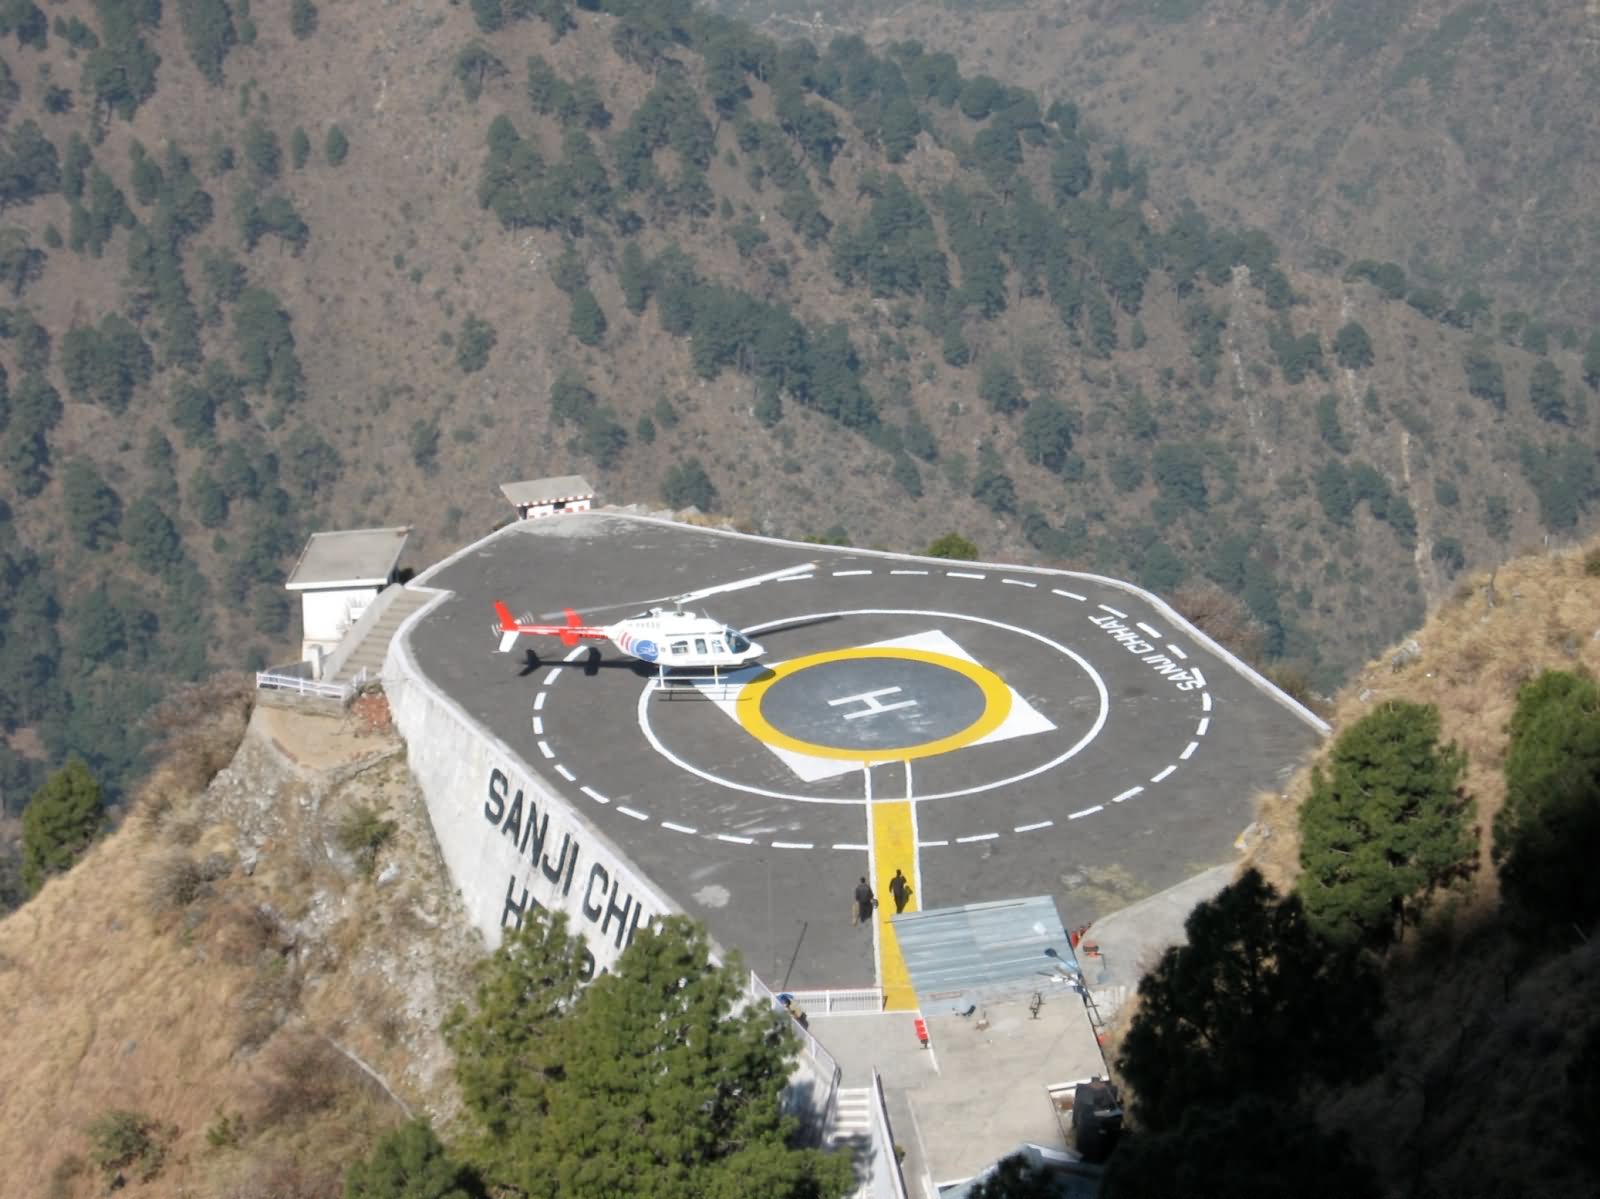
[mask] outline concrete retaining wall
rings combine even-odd
[[[411,656],[404,625],[391,642],[382,677],[395,724],[407,744],[409,766],[427,798],[430,818],[447,866],[462,895],[470,917],[491,947],[498,945],[504,927],[519,927],[523,914],[542,907],[567,912],[570,929],[583,935],[597,971],[610,968],[637,930],[679,909],[653,886],[575,807],[546,787],[510,748],[484,730],[422,675]],[[427,611],[426,607],[408,618],[407,626]]]

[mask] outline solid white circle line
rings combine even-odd
[[[1197,680],[1202,687],[1206,686],[1206,681],[1200,669],[1197,667],[1191,668],[1190,672],[1194,679]]]
[[[902,576],[927,576],[930,572],[927,570],[896,569],[889,572],[891,575]]]
[[[939,840],[922,840],[917,843],[919,848],[930,847],[942,847],[950,845],[948,839],[941,839]]]
[[[1005,585],[1009,585],[1027,588],[1036,588],[1038,584],[1033,582],[1010,578],[1004,578],[1000,581]]]
[[[672,831],[690,835],[697,835],[697,829],[668,821],[661,821],[660,826],[665,829]]]
[[[1170,764],[1150,779],[1150,783],[1159,783],[1174,773],[1177,769],[1177,764]]]
[[[1054,822],[1049,820],[1022,825],[1014,827],[1013,833],[1023,833],[1053,826]]]
[[[1126,619],[1128,614],[1102,603],[1095,605],[1100,609],[1120,619]]]
[[[634,819],[644,822],[648,822],[651,818],[646,814],[622,805],[617,805],[615,810]]]
[[[982,580],[987,577],[984,573],[953,571],[946,571],[946,576],[950,578],[956,578],[970,580]]]
[[[534,711],[540,711],[544,704],[548,693],[542,689],[536,694],[533,706]]]
[[[869,846],[864,843],[834,843],[831,848],[837,850],[849,850],[854,851],[869,852]]]
[[[1180,760],[1188,760],[1199,746],[1199,742],[1197,741],[1191,741],[1179,755]]]
[[[786,576],[775,581],[781,583],[787,583],[805,581],[815,578],[814,574],[806,574],[802,575]]]
[[[538,741],[538,748],[540,752],[545,759],[553,759],[555,755],[553,750],[545,740]]]
[[[773,841],[770,844],[772,848],[785,849],[790,849],[809,850],[814,848],[814,843],[808,842]]]
[[[1141,622],[1136,622],[1136,627],[1154,639],[1159,640],[1165,636],[1160,631],[1145,623]]]
[[[1195,734],[1198,738],[1205,736],[1209,728],[1210,721],[1210,717],[1202,717],[1198,723]]]
[[[839,570],[831,572],[833,577],[837,578],[841,577],[870,576],[874,571],[867,569],[853,569],[851,570]]]
[[[557,667],[552,669],[546,679],[546,686],[552,686],[559,678],[565,667]]]
[[[554,766],[555,771],[563,777],[566,781],[571,782],[576,781],[576,775],[562,764],[558,763]]]
[[[958,844],[972,843],[996,839],[1000,836],[998,833],[991,832],[987,833],[955,838]]]
[[[1203,692],[1201,697],[1202,703],[1202,711],[1209,712],[1212,707],[1212,699],[1209,692]]]
[[[1086,602],[1087,597],[1078,593],[1056,588],[1051,589],[1052,594],[1065,598],[1080,602]]]
[[[1076,820],[1101,811],[1103,810],[1103,805],[1094,805],[1094,806],[1071,813],[1068,817],[1069,820]]]
[[[1185,651],[1175,644],[1168,643],[1166,647],[1171,655],[1180,660],[1186,660],[1187,658]]]
[[[543,736],[544,730],[542,717],[538,716],[534,716],[532,720],[533,732],[536,736]]]
[[[609,804],[610,801],[608,797],[600,793],[590,786],[584,785],[580,787],[581,792],[587,795],[592,799],[602,804]]]
[[[756,843],[754,838],[745,837],[734,835],[716,833],[716,839],[723,842],[746,845],[752,845]]]
[[[1121,803],[1142,793],[1144,789],[1143,786],[1135,786],[1112,798],[1112,803]]]

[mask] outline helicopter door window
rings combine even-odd
[[[688,653],[689,646],[687,641],[679,641],[671,644],[669,648],[669,652],[674,655],[683,655]]]
[[[724,645],[720,639],[716,639],[711,642],[712,652],[718,655],[722,655],[726,653]]]
[[[701,638],[696,638],[694,643],[697,654],[704,655],[707,653],[707,649],[705,639]]]

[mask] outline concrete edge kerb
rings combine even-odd
[[[415,624],[455,592],[445,589],[416,587],[412,589],[432,592],[432,598],[406,618],[396,631],[386,656],[383,676],[386,689],[394,682],[417,688],[446,711],[465,728],[470,729],[487,745],[541,785],[550,797],[555,798],[587,835],[621,861],[631,863],[632,859],[625,853],[575,805],[568,804],[544,777],[519,754],[470,715],[453,698],[432,682],[416,663],[410,644],[410,634]],[[663,893],[648,876],[634,867],[650,894],[664,912],[684,915],[683,907]],[[426,571],[425,576],[488,539],[484,538]],[[713,940],[712,949],[719,960],[726,957],[726,951]],[[496,536],[504,530],[498,530],[488,536]]]
[[[971,564],[995,569],[1090,581],[1117,589],[1145,600],[1228,664],[1258,690],[1324,736],[1331,734],[1331,726],[1225,647],[1206,634],[1160,597],[1128,581],[1091,573],[1041,566],[976,561]],[[869,548],[824,546],[813,543],[740,532],[736,530],[688,524],[666,518],[623,512],[610,508],[593,509],[596,514],[617,516],[642,522],[694,529],[716,535],[794,547],[813,556],[821,552],[866,555],[896,561],[950,565],[953,560]],[[490,538],[518,526],[514,523],[492,533]],[[484,538],[467,549],[472,549],[489,538]]]

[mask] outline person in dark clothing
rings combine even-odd
[[[873,911],[876,904],[875,896],[865,877],[861,877],[854,892],[854,911],[853,924],[870,923]]]
[[[903,913],[912,891],[908,881],[901,870],[897,869],[894,876],[889,885],[894,900],[896,913]]]

